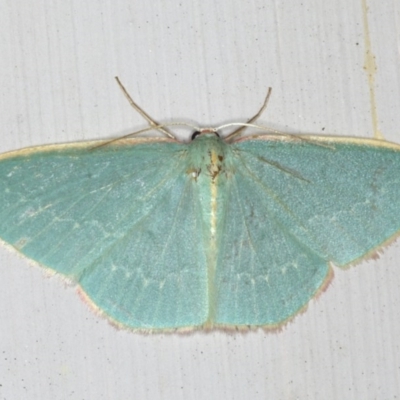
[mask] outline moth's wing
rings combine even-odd
[[[219,292],[217,319],[220,324],[278,326],[301,310],[329,279],[331,262],[343,267],[371,254],[387,241],[399,234],[400,226],[400,147],[368,142],[323,140],[315,138],[299,141],[287,141],[260,137],[259,139],[245,140],[232,145],[235,172],[231,178],[218,264],[217,285]]]
[[[83,146],[54,146],[7,154],[0,159],[0,237],[28,257],[78,283],[94,306],[118,323],[127,327],[145,329],[162,329],[200,325],[207,319],[206,265],[201,228],[201,212],[184,168],[187,151],[184,145],[167,141],[131,142],[91,149]]]

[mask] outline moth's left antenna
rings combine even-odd
[[[175,139],[175,136],[165,128],[161,127],[159,123],[158,123],[152,118],[140,107],[135,103],[121,82],[117,76],[115,78],[120,88],[129,102],[132,107],[148,122],[150,126],[155,127],[153,128],[160,131],[164,134],[170,138]]]

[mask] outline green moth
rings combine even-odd
[[[151,331],[184,330],[200,328],[276,328],[288,321],[325,287],[333,275],[331,263],[344,268],[371,255],[400,233],[400,146],[381,141],[310,136],[296,137],[276,134],[256,135],[238,139],[220,137],[216,131],[208,129],[195,133],[189,143],[182,143],[173,138],[129,138],[98,146],[100,142],[35,147],[0,155],[0,237],[28,258],[78,284],[86,299],[101,313],[118,325],[136,330]]]

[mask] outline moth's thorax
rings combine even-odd
[[[189,147],[188,160],[188,168],[187,172],[190,177],[197,192],[203,215],[204,228],[210,244],[209,250],[211,258],[215,258],[216,250],[216,226],[221,217],[225,205],[226,185],[229,185],[229,178],[232,174],[232,155],[230,146],[222,139],[214,133],[202,133],[192,141]],[[210,263],[210,269],[213,270],[213,263]],[[213,277],[213,272],[209,271],[211,275]]]
[[[216,237],[216,227],[224,208],[225,203],[224,196],[226,195],[225,190],[232,172],[231,162],[232,158],[231,149],[227,143],[214,133],[202,133],[192,141],[189,147],[187,172],[196,188],[203,213],[203,221],[211,245],[210,249],[211,253],[216,251],[215,245]]]
[[[196,180],[204,180],[211,181],[212,184],[215,184],[221,175],[226,175],[229,169],[227,162],[229,147],[224,141],[214,133],[204,133],[195,138],[189,147],[189,167],[187,172]]]

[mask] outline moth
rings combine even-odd
[[[302,310],[312,298],[322,291],[333,276],[332,264],[344,268],[370,256],[398,235],[400,230],[400,146],[383,141],[325,136],[297,136],[273,132],[242,137],[240,129],[224,137],[214,128],[196,130],[188,143],[177,140],[166,127],[155,122],[128,97],[131,103],[149,122],[150,126],[163,132],[166,136],[125,138],[113,141],[88,142],[34,147],[0,155],[0,238],[33,261],[77,284],[86,299],[96,310],[119,326],[142,331],[165,331],[222,328],[278,328]],[[266,101],[259,113],[249,120],[249,125],[264,109]]]

